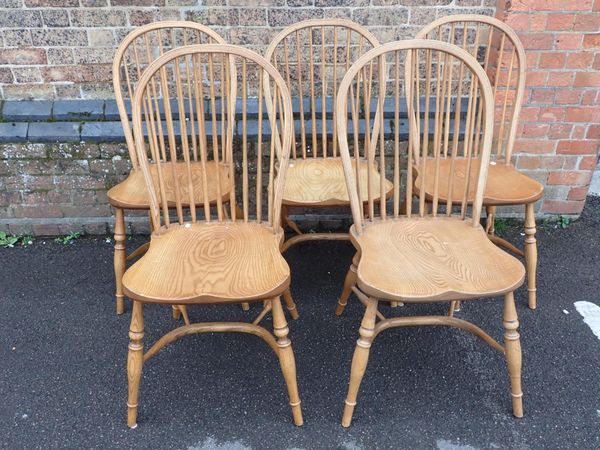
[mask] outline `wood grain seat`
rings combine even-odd
[[[345,206],[349,204],[349,198],[341,158],[308,158],[292,160],[289,165],[286,175],[286,183],[283,196],[283,202],[288,205],[306,206],[312,204],[322,206]],[[360,189],[362,201],[368,201],[368,167],[367,162],[363,160],[360,165]],[[373,163],[370,170],[372,191],[374,196],[378,197],[380,190],[380,178],[379,173]],[[394,186],[386,178],[383,183],[386,194],[390,192]],[[356,170],[356,161],[352,162],[354,170]]]
[[[150,202],[143,175],[141,170],[132,170],[126,179],[108,191],[108,197],[111,204],[117,207],[131,209],[149,209]],[[192,181],[195,201],[200,204],[204,201],[203,188],[203,168],[200,162],[189,165],[192,172]],[[208,202],[215,203],[218,195],[217,184],[217,164],[213,161],[206,161]],[[175,205],[174,185],[171,165],[163,165],[162,172],[169,205]],[[187,199],[188,191],[187,164],[179,161],[175,166],[176,175],[182,192]],[[229,196],[229,181],[228,166],[220,165],[219,177],[221,198],[226,201]],[[150,168],[157,190],[158,186],[157,164],[150,164]]]
[[[182,304],[187,303],[239,302],[269,298],[280,295],[289,285],[290,269],[278,250],[282,236],[263,224],[236,222],[182,224],[172,224],[160,234],[153,234],[148,252],[125,273],[123,280],[125,294],[134,299],[156,303]]]
[[[463,299],[500,295],[514,290],[523,283],[525,271],[523,265],[515,258],[500,249],[489,240],[483,228],[474,228],[471,220],[463,220],[453,217],[426,217],[422,218],[403,218],[365,225],[362,236],[357,236],[353,227],[351,232],[353,240],[360,250],[361,256],[357,271],[359,288],[368,295],[379,298],[418,302],[424,301]]]
[[[543,185],[518,171],[513,165],[505,165],[504,161],[490,162],[483,203],[490,206],[511,205],[518,205],[537,201],[543,194]],[[466,179],[466,160],[457,158],[452,169],[452,159],[440,159],[439,170],[439,200],[444,203],[447,199],[449,181],[453,173],[452,192],[452,202],[460,202],[464,191]],[[435,160],[427,160],[425,171],[425,193],[429,201],[433,196],[436,168]],[[479,161],[473,161],[474,165],[470,172],[470,179],[468,198],[468,202],[472,204],[475,194]],[[418,194],[421,183],[420,167],[415,167],[417,174],[415,188]]]

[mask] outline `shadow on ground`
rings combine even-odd
[[[37,240],[32,247],[0,250],[0,447],[5,448],[59,448],[302,449],[433,448],[459,450],[510,448],[598,448],[600,444],[600,343],[573,307],[574,301],[600,302],[600,198],[590,198],[582,218],[564,229],[548,223],[539,229],[539,309],[533,312],[526,307],[526,289],[517,291],[524,356],[525,419],[515,420],[511,414],[508,381],[502,356],[462,331],[438,328],[398,329],[384,333],[375,341],[352,427],[344,430],[339,424],[362,308],[353,297],[345,315],[338,319],[332,312],[353,252],[349,243],[308,243],[291,250],[287,256],[293,271],[293,293],[302,317],[290,324],[306,426],[298,429],[292,425],[285,389],[276,358],[262,341],[248,335],[195,335],[166,348],[144,368],[138,429],[128,430],[125,423],[126,385],[125,363],[128,339],[129,311],[121,317],[114,314],[112,259],[112,244],[100,239],[81,239],[68,246]],[[465,304],[460,316],[481,325],[496,338],[502,338],[501,300]],[[196,320],[248,320],[260,310],[256,304],[247,314],[236,306],[193,308],[190,315]],[[174,325],[167,308],[155,306],[146,308],[147,342],[151,342]],[[392,310],[383,305],[385,314],[442,313],[442,305],[412,306]],[[509,227],[503,233],[512,239],[522,239],[519,228]],[[144,240],[136,237],[127,243],[133,248]]]

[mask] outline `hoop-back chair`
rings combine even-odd
[[[357,252],[356,285],[352,289],[366,306],[352,363],[349,387],[342,422],[342,426],[350,426],[360,384],[366,369],[370,348],[377,334],[389,328],[438,325],[455,327],[471,332],[506,356],[512,389],[514,416],[522,417],[521,370],[521,353],[513,291],[522,284],[526,270],[518,260],[493,244],[479,222],[493,135],[493,92],[484,70],[471,55],[456,46],[432,40],[410,40],[388,43],[365,54],[352,66],[340,84],[336,108],[339,145],[349,192],[354,224],[349,231]],[[450,302],[460,299],[471,301],[504,295],[505,346],[501,345],[473,323],[446,315],[384,318],[378,310],[379,301],[397,301],[409,303]],[[368,210],[366,215],[361,203],[361,184],[356,182],[356,152],[351,153],[349,146],[360,127],[348,125],[360,121],[360,97],[370,89],[377,102],[393,104],[393,111],[379,117],[379,143],[365,163],[377,167],[393,180],[392,196],[388,198],[373,189],[367,191]],[[423,195],[413,202],[414,154],[423,165],[430,157],[434,162],[433,195],[429,204]],[[464,147],[464,153],[452,152],[450,178],[451,190],[461,187],[460,200],[456,203],[451,195],[442,202],[446,187],[442,182],[439,169],[448,141]],[[470,205],[467,198],[471,182],[459,184],[457,180],[473,173],[475,199]],[[381,72],[374,77],[368,68],[373,65],[381,67],[388,65],[388,83]],[[403,94],[407,100],[408,126],[403,125],[401,118],[405,102]],[[365,115],[364,134],[376,126]],[[420,190],[427,181],[427,173],[416,187]],[[407,79],[404,74],[404,64],[412,67]]]
[[[351,64],[367,51],[380,45],[379,41],[370,31],[358,24],[346,19],[317,19],[302,21],[286,28],[277,35],[266,50],[265,57],[283,74],[294,101],[294,112],[298,119],[293,141],[292,150],[283,198],[282,221],[297,234],[283,243],[282,252],[300,242],[311,240],[349,240],[348,233],[303,233],[298,226],[288,215],[291,207],[314,208],[349,207],[349,202],[338,147],[338,139],[334,123],[336,115],[335,105],[339,83]],[[391,189],[391,183],[384,179],[382,186],[386,193]],[[361,166],[361,180],[366,183],[366,166]],[[363,108],[363,113],[376,112],[367,103]],[[373,167],[372,180],[379,179],[379,173]],[[379,189],[379,182],[374,182],[373,189]]]
[[[207,43],[226,44],[225,40],[210,28],[194,22],[178,21],[161,21],[142,26],[129,33],[118,47],[113,62],[113,83],[116,101],[132,166],[130,173],[127,178],[108,191],[108,200],[115,210],[114,251],[114,266],[116,286],[116,312],[121,315],[124,311],[124,296],[122,286],[122,277],[126,268],[127,260],[133,260],[147,250],[149,244],[145,244],[126,256],[126,241],[125,210],[150,210],[150,201],[136,153],[132,126],[129,119],[130,105],[136,87],[143,72],[152,61],[170,49],[189,44],[203,44]],[[174,306],[173,313],[177,319],[182,311],[185,321],[189,323],[186,309]],[[215,177],[216,166],[212,164],[207,167],[207,175],[209,179]],[[196,198],[201,198],[202,183],[198,182],[193,187],[197,193]],[[208,193],[210,200],[214,205],[216,193],[214,189]],[[169,202],[173,202],[173,193],[168,189],[167,194]],[[223,201],[228,201],[228,192],[223,190]],[[178,166],[178,176],[182,176],[183,166]],[[157,166],[152,165],[150,170],[155,171]]]
[[[426,26],[415,37],[422,39],[434,39],[457,45],[470,53],[480,62],[491,81],[495,102],[494,135],[492,155],[483,202],[487,213],[486,229],[492,241],[514,253],[524,257],[526,262],[528,289],[528,304],[531,309],[535,309],[537,304],[536,293],[537,250],[534,205],[543,195],[543,185],[517,170],[512,163],[512,154],[519,125],[518,120],[525,90],[526,59],[523,45],[514,31],[507,24],[493,17],[478,15],[450,15],[437,20]],[[494,222],[497,206],[523,205],[525,209],[524,252],[505,240],[495,235]],[[450,168],[450,160],[446,159],[440,162],[440,177],[444,180]],[[430,181],[435,168],[432,160],[424,166]],[[426,185],[425,192],[428,198],[432,196],[432,185]],[[469,193],[468,202],[474,201],[474,189]]]
[[[283,235],[280,220],[281,200],[290,148],[293,123],[291,100],[284,81],[275,69],[260,55],[237,46],[208,44],[182,47],[169,51],[154,61],[142,74],[133,101],[133,130],[139,164],[148,190],[153,233],[148,251],[126,271],[123,277],[124,293],[133,300],[128,361],[129,398],[128,403],[128,426],[135,427],[142,366],[164,346],[184,336],[196,333],[237,332],[253,334],[263,339],[278,356],[287,386],[295,425],[302,424],[294,358],[280,296],[289,287],[290,271],[279,250]],[[263,301],[263,310],[253,323],[237,322],[210,322],[185,325],[170,331],[145,352],[143,343],[144,331],[143,308],[146,303],[177,305],[228,304]],[[269,119],[263,120],[261,113],[252,122],[248,106],[257,96],[259,112],[263,109],[263,73],[267,74],[274,98]],[[274,335],[258,324],[271,310],[273,314]],[[230,193],[231,217],[226,214],[223,198],[225,191]],[[213,179],[206,175],[211,164],[218,166]],[[200,194],[193,186],[199,176],[202,187]],[[216,205],[212,205],[209,192],[216,192]],[[199,168],[201,176],[193,170],[195,163]]]

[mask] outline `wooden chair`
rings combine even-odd
[[[133,101],[133,128],[138,160],[149,195],[153,231],[148,251],[126,271],[123,277],[123,291],[133,302],[127,370],[129,383],[128,425],[135,428],[142,366],[164,346],[184,336],[197,333],[238,332],[253,334],[263,339],[278,356],[287,386],[295,425],[303,424],[296,379],[294,356],[280,299],[290,282],[290,271],[278,248],[284,236],[280,221],[281,200],[290,149],[293,123],[291,101],[285,82],[278,73],[262,56],[237,46],[208,44],[182,47],[169,51],[154,61],[142,74]],[[175,305],[225,304],[264,301],[263,310],[253,322],[210,322],[185,325],[170,331],[145,352],[143,342],[144,333],[143,306],[148,303]],[[267,74],[274,98],[269,119],[263,121],[263,73]],[[258,98],[259,115],[252,121],[248,109],[251,95]],[[274,335],[258,324],[272,310]],[[223,199],[226,192],[230,192],[231,218],[227,214]],[[211,165],[217,167],[214,179],[208,176]],[[209,193],[216,191],[216,205],[212,205]],[[200,197],[194,186],[198,181],[202,186]]]
[[[126,261],[135,259],[147,250],[149,244],[143,245],[126,256],[126,231],[124,214],[125,210],[149,211],[150,201],[135,150],[135,144],[131,124],[129,120],[130,103],[141,74],[152,61],[170,49],[185,45],[209,43],[225,44],[224,39],[211,29],[195,22],[175,21],[164,21],[141,26],[127,35],[117,49],[113,62],[113,82],[117,106],[123,127],[132,168],[128,177],[108,191],[108,200],[115,210],[115,226],[114,237],[115,243],[114,264],[116,287],[116,306],[117,314],[124,313],[124,296],[122,286],[122,278],[126,268]],[[174,307],[173,314],[177,319],[182,311],[184,320],[189,323],[186,309]],[[212,164],[207,167],[207,176],[210,181],[216,177],[216,166]],[[193,187],[196,192],[195,198],[201,199],[202,186],[197,182]],[[169,188],[167,195],[170,202],[174,202],[171,182],[167,181]],[[211,204],[216,203],[216,192],[214,189],[208,193]],[[222,201],[228,201],[228,191],[222,191]],[[184,173],[179,173],[185,166],[178,166],[178,177],[182,177]],[[153,165],[149,169],[154,172],[157,168]]]
[[[350,237],[346,233],[303,233],[288,215],[291,207],[314,208],[349,207],[349,201],[338,151],[338,140],[334,123],[336,115],[334,108],[339,82],[354,61],[367,51],[380,45],[379,41],[370,31],[356,23],[345,19],[318,19],[299,22],[282,30],[273,40],[266,51],[265,56],[282,74],[294,99],[294,113],[299,119],[293,139],[292,152],[283,196],[282,221],[297,234],[283,243],[282,252],[300,242],[312,240],[346,240]],[[384,179],[382,187],[387,193],[391,188],[391,183]],[[361,179],[366,182],[366,165],[361,170]],[[378,178],[378,171],[374,168],[371,177]]]
[[[376,336],[387,328],[438,325],[456,327],[472,333],[505,355],[511,382],[514,416],[523,416],[521,385],[521,352],[513,293],[524,281],[525,269],[519,261],[493,244],[479,222],[493,136],[493,92],[484,70],[471,55],[456,46],[432,40],[410,40],[385,44],[363,55],[350,69],[340,84],[336,107],[339,145],[349,192],[354,224],[349,231],[357,252],[356,284],[352,289],[366,306],[352,363],[349,387],[342,422],[345,427],[350,426],[360,384],[366,368],[370,348]],[[504,347],[475,325],[450,315],[384,318],[378,310],[380,301],[398,301],[412,303],[451,302],[461,299],[470,301],[504,295]],[[366,114],[361,118],[359,106],[370,89],[379,104],[393,104],[393,111],[379,117],[379,145],[370,147],[365,164],[374,166],[394,180],[391,199],[381,194],[385,190],[367,189],[368,206],[366,215],[361,203],[361,184],[356,182],[357,151],[352,155],[348,144],[362,131],[372,143],[375,125]],[[420,155],[420,165],[433,160],[433,195],[428,203],[422,194],[413,206],[413,189],[422,192],[428,181],[427,172],[413,188],[414,155]],[[444,184],[439,171],[447,147],[451,149],[449,187]],[[448,189],[460,191],[460,201],[455,202],[452,196],[442,196]],[[385,61],[388,67],[389,83],[381,72]],[[468,202],[467,194],[472,187],[475,191],[473,203]],[[459,182],[462,177],[474,182],[475,186]],[[411,68],[406,78],[403,69],[405,65]],[[405,110],[409,124],[401,119]],[[403,91],[408,102],[404,110]]]
[[[493,157],[489,170],[488,179],[483,201],[487,214],[486,229],[491,240],[495,243],[525,258],[526,263],[528,287],[528,304],[531,309],[535,309],[537,304],[536,295],[537,247],[535,237],[536,231],[534,207],[535,202],[541,198],[543,193],[543,185],[518,171],[512,164],[512,154],[518,127],[518,120],[524,94],[525,86],[526,59],[523,45],[514,31],[503,22],[495,18],[481,15],[450,15],[437,20],[423,28],[415,37],[425,39],[434,39],[457,45],[476,57],[484,68],[491,81],[495,102]],[[494,234],[494,221],[497,206],[523,205],[525,210],[525,238],[524,252],[505,240]],[[440,177],[446,177],[450,168],[450,159],[441,160]],[[428,173],[427,179],[432,180],[434,168],[431,164],[426,164],[425,169]],[[470,191],[468,199],[469,203],[474,200],[474,191]],[[427,197],[432,195],[431,186],[426,186]]]

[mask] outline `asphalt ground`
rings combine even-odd
[[[217,334],[190,336],[166,348],[144,367],[137,430],[126,428],[126,359],[130,313],[118,317],[114,312],[112,244],[100,238],[81,238],[69,246],[38,238],[29,248],[0,249],[0,446],[7,449],[31,448],[264,449],[325,449],[418,448],[452,450],[493,449],[591,449],[600,448],[600,342],[572,305],[576,300],[600,304],[600,198],[589,198],[582,218],[564,229],[551,223],[539,226],[538,310],[532,311],[526,307],[526,290],[522,286],[516,296],[521,328],[525,417],[519,421],[511,415],[508,379],[503,356],[460,329],[416,328],[388,330],[375,340],[351,428],[343,429],[340,424],[352,356],[363,308],[354,297],[341,319],[334,315],[335,302],[354,251],[347,242],[304,243],[286,254],[292,269],[292,287],[301,317],[290,324],[305,423],[300,429],[292,424],[286,391],[276,358],[262,341],[249,335]],[[501,298],[467,303],[458,315],[480,325],[498,339],[502,339]],[[233,306],[189,308],[192,320],[250,320],[260,311],[257,304],[247,313]],[[145,309],[146,343],[151,343],[175,325],[167,307],[150,306]],[[441,314],[446,308],[444,304],[381,309],[385,315]],[[520,229],[510,226],[499,233],[521,241]],[[146,239],[137,236],[126,243],[131,249]]]

